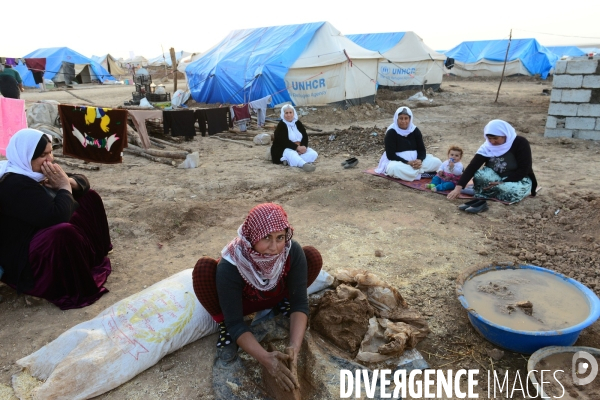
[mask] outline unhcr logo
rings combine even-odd
[[[387,66],[383,66],[381,69],[381,72],[385,74],[389,73],[389,68]]]
[[[311,90],[318,89],[322,87],[326,87],[325,79],[322,78],[317,80],[317,79],[310,81],[302,81],[300,82],[292,81],[292,86],[293,90]]]

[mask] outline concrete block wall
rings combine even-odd
[[[596,140],[600,140],[600,58],[589,59],[583,57],[569,60],[559,60],[555,66],[552,91],[546,124],[545,137],[565,137]]]

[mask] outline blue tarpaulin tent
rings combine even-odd
[[[455,59],[455,67],[449,73],[461,76],[501,76],[509,39],[499,40],[475,41],[463,42],[454,48],[445,52],[446,56]],[[558,59],[556,55],[540,44],[534,39],[513,39],[510,44],[505,74],[506,76],[518,74],[527,75],[539,74],[544,80],[548,75]]]
[[[546,48],[552,52],[560,58],[565,56],[572,57],[577,57],[587,55],[584,51],[579,48],[575,46],[546,46]]]
[[[379,62],[377,82],[381,86],[399,89],[411,89],[424,87],[440,88],[444,71],[443,64],[446,56],[437,52],[426,45],[420,37],[412,31],[400,32],[346,35],[350,40],[367,49],[379,52],[385,58]]]
[[[50,79],[56,82],[65,82],[67,75],[63,63],[74,64],[73,70],[76,77],[80,72],[88,73],[93,79],[97,79],[101,82],[108,80],[116,80],[113,76],[97,62],[74,51],[66,47],[58,47],[54,48],[42,48],[26,55],[22,58],[46,58],[46,71],[44,74],[44,79]],[[24,65],[20,65],[15,68],[19,71],[25,86],[36,87],[33,75]],[[90,67],[91,71],[84,71],[86,65]],[[80,71],[78,66],[82,66]]]
[[[296,104],[325,104],[343,101],[357,102],[373,100],[376,88],[377,61],[381,56],[376,52],[367,50],[353,43],[326,21],[304,24],[258,28],[232,31],[225,39],[202,55],[199,59],[189,64],[185,70],[191,94],[195,101],[209,103],[243,103],[272,95],[272,105],[290,101]]]

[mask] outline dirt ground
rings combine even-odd
[[[551,82],[530,78],[509,78],[503,82],[498,102],[494,102],[499,81],[492,79],[465,80],[445,77],[441,91],[432,95],[432,102],[415,104],[406,100],[413,92],[379,92],[376,104],[351,107],[302,107],[307,114],[300,118],[305,124],[336,135],[311,136],[310,143],[320,154],[314,174],[265,161],[266,146],[247,147],[200,136],[185,144],[201,153],[201,167],[185,171],[126,154],[122,165],[103,165],[99,171],[85,171],[64,167],[69,172],[85,173],[105,203],[114,250],[111,256],[113,271],[106,285],[111,291],[93,305],[83,309],[62,311],[45,301],[18,296],[8,286],[0,285],[0,384],[10,385],[11,376],[20,370],[14,362],[50,342],[67,329],[93,317],[112,304],[183,269],[192,268],[199,256],[217,256],[225,244],[232,239],[251,206],[272,200],[284,206],[295,229],[295,238],[303,245],[313,245],[322,252],[325,270],[332,272],[339,268],[365,268],[397,287],[410,305],[428,317],[431,333],[418,347],[431,367],[443,369],[478,368],[485,377],[488,369],[526,372],[527,356],[506,351],[501,360],[492,360],[487,352],[495,348],[472,328],[455,294],[455,279],[460,271],[475,264],[494,261],[528,262],[568,274],[600,294],[600,262],[597,257],[600,241],[600,187],[594,183],[600,163],[600,143],[571,139],[549,139],[542,137],[550,98],[541,91],[551,88]],[[535,172],[542,189],[537,196],[509,206],[493,203],[487,212],[471,216],[456,209],[460,201],[449,201],[441,195],[412,190],[385,179],[362,173],[365,169],[376,166],[383,149],[383,135],[398,105],[410,106],[430,152],[443,159],[450,144],[463,146],[466,164],[483,141],[482,129],[489,120],[499,118],[510,122],[532,145]],[[102,399],[212,399],[211,368],[217,338],[214,334],[183,347],[127,383],[97,398]],[[77,96],[104,106],[116,106],[131,98],[132,87],[95,87],[70,91]],[[22,96],[29,104],[43,98],[73,104],[87,104],[65,91],[26,91]],[[596,323],[582,333],[576,344],[600,348],[600,323]],[[343,169],[339,164],[353,155],[361,161],[355,169]],[[479,387],[480,398],[486,398],[486,387]]]

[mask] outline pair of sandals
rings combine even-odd
[[[489,209],[487,202],[487,200],[483,199],[475,199],[458,206],[459,210],[474,214],[486,211]]]
[[[350,158],[341,163],[344,169],[347,169],[355,167],[358,163],[359,162],[357,158],[353,157],[351,158]]]

